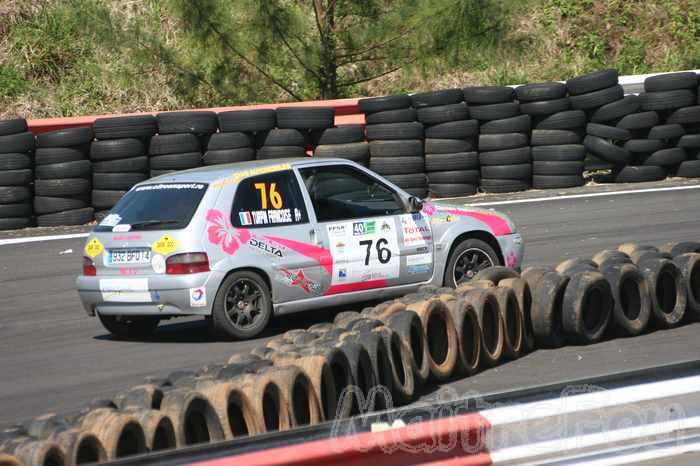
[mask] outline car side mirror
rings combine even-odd
[[[421,211],[423,206],[423,202],[418,197],[412,196],[408,198],[408,202],[409,208],[410,213],[417,213]]]

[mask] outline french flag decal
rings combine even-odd
[[[250,213],[251,212],[246,211],[244,212],[239,212],[239,216],[241,225],[251,225],[252,223],[252,217]]]

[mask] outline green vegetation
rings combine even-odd
[[[64,116],[235,105],[239,104],[370,95],[480,84],[506,84],[561,79],[603,67],[614,67],[624,74],[700,68],[700,0],[687,0],[319,0],[4,0],[0,6],[0,116],[18,114],[33,117]]]

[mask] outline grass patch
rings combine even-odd
[[[220,47],[209,46],[187,32],[173,5],[183,0],[5,0],[0,7],[0,117],[18,114],[31,118],[177,109],[279,101],[288,98],[248,69],[229,61]],[[695,0],[605,0],[503,0],[492,2],[472,3],[496,10],[464,10],[463,21],[452,22],[444,31],[426,11],[407,19],[425,21],[430,27],[425,39],[433,45],[434,53],[385,77],[348,88],[347,95],[360,96],[486,84],[510,84],[564,79],[605,67],[615,67],[622,74],[630,74],[700,68],[700,13]],[[315,98],[304,85],[304,76],[284,62],[270,64],[308,98]],[[449,40],[471,27],[482,31],[470,40]],[[268,43],[254,51],[261,57],[271,52]],[[447,8],[452,0],[441,0]],[[239,45],[254,47],[243,40]]]

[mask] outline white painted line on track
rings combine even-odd
[[[79,238],[84,238],[90,235],[87,233],[78,233],[76,234],[52,235],[29,237],[16,238],[0,239],[0,246],[4,245],[8,245],[28,243],[45,241],[60,240]]]
[[[630,190],[577,194],[558,196],[545,197],[522,199],[499,201],[472,203],[465,203],[466,206],[488,206],[507,205],[544,202],[550,201],[599,197],[623,195],[631,194],[646,193],[700,189],[700,185],[691,185],[689,186],[678,186]]]

